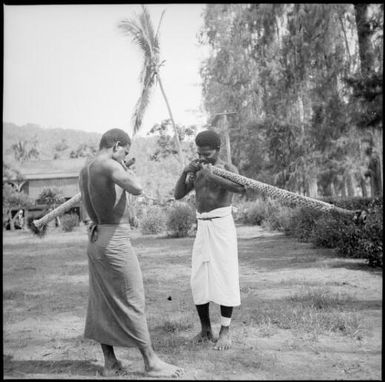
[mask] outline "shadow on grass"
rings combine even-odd
[[[58,361],[40,360],[13,360],[13,357],[9,355],[4,355],[3,360],[3,370],[4,376],[10,376],[14,374],[68,374],[72,375],[95,376],[102,372],[102,367],[95,364],[87,360],[62,360]]]
[[[356,262],[347,262],[348,259],[344,258],[340,258],[341,260],[333,264],[330,264],[329,268],[345,268],[351,270],[360,270],[368,272],[379,275],[382,275],[383,271],[382,272],[382,267],[374,267],[370,266],[366,263],[364,259],[359,259],[358,258]]]
[[[241,262],[246,262],[252,267],[258,269],[272,270],[283,269],[303,269],[318,266],[322,263],[329,268],[344,268],[352,270],[361,270],[373,274],[382,275],[382,267],[372,267],[368,265],[365,259],[358,259],[346,258],[338,255],[334,249],[315,247],[312,243],[300,242],[291,237],[282,235],[269,238],[264,237],[252,238],[239,238],[238,245],[239,258]]]

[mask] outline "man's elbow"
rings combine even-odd
[[[241,186],[236,186],[232,191],[236,193],[242,194],[246,192],[245,187]]]
[[[177,192],[174,192],[174,196],[175,200],[179,200],[183,198],[183,194],[182,196],[181,193]]]
[[[132,190],[131,191],[130,193],[134,195],[134,196],[138,196],[142,194],[143,193],[143,189],[138,187]]]

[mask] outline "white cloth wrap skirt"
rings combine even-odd
[[[192,258],[192,263],[191,286],[194,304],[198,305],[212,302],[226,306],[238,306],[241,304],[240,297],[238,259],[237,237],[236,230],[232,214],[232,206],[215,209],[209,212],[200,213],[196,213],[198,223],[197,232],[193,247]]]

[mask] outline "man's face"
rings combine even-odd
[[[125,145],[123,146],[118,142],[114,145],[114,149],[113,156],[118,162],[122,162],[126,157],[129,153],[130,148],[130,144]]]
[[[211,148],[210,146],[203,146],[199,147],[198,145],[197,149],[197,153],[200,160],[203,160],[209,163],[214,164],[215,164],[218,158],[219,150]]]

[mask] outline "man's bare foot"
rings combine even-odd
[[[145,365],[145,370],[148,376],[153,377],[160,377],[177,378],[183,376],[184,372],[184,369],[167,363],[163,361],[156,356],[155,356],[150,365]]]
[[[213,335],[211,329],[206,329],[208,330],[203,330],[198,334],[194,337],[193,336],[192,342],[195,344],[201,343],[208,342],[208,341],[215,342],[214,336]]]
[[[222,326],[220,330],[218,341],[214,347],[215,350],[225,350],[230,349],[232,344],[231,335],[229,329],[229,327],[226,327]]]
[[[102,373],[103,376],[108,377],[121,376],[125,376],[129,374],[129,370],[125,369],[122,364],[121,362],[116,360],[112,363],[104,366]]]

